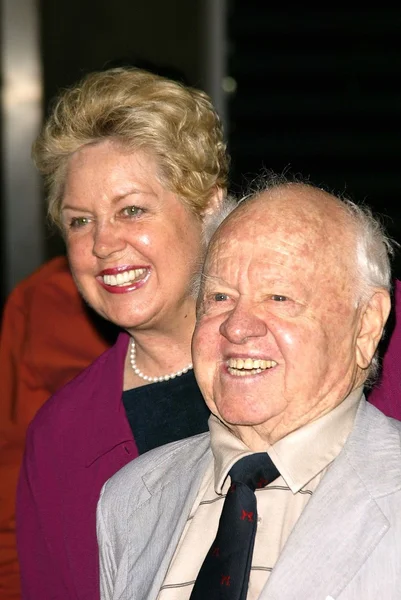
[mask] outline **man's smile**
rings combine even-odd
[[[238,376],[242,376],[253,375],[258,374],[265,370],[270,369],[277,366],[277,362],[273,360],[258,359],[246,358],[231,358],[227,360],[228,372],[232,375]]]

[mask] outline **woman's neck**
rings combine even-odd
[[[151,378],[165,376],[181,371],[192,363],[191,352],[191,341],[195,323],[195,309],[182,318],[180,324],[176,321],[165,328],[134,329],[128,330],[132,340],[129,345],[125,362],[124,381],[124,389],[129,389],[152,382],[144,379],[134,371],[133,364],[141,374]]]

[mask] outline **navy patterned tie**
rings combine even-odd
[[[234,464],[229,473],[231,480],[231,484],[224,502],[216,537],[202,565],[189,600],[246,600],[257,525],[257,510],[254,489],[264,487],[279,477],[279,473],[266,452],[247,455]]]

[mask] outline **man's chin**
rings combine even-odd
[[[273,415],[254,415],[244,414],[245,411],[219,411],[214,413],[228,428],[249,427],[262,427],[268,423],[273,417]]]

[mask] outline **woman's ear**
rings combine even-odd
[[[220,188],[217,188],[211,197],[207,205],[203,210],[201,215],[202,221],[203,237],[205,245],[208,244],[212,236],[224,219],[234,210],[237,205],[237,201],[234,197],[226,195],[224,190]]]
[[[386,290],[381,289],[375,291],[365,306],[361,318],[361,324],[356,345],[356,354],[358,366],[362,369],[366,369],[370,364],[383,333],[384,327],[389,315],[391,307],[391,302],[389,294]]]
[[[210,216],[219,212],[222,207],[224,199],[224,193],[222,188],[216,188],[209,200],[206,206],[202,211],[202,217]]]

